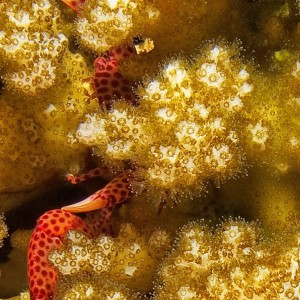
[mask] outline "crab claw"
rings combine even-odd
[[[73,212],[77,213],[90,211],[105,208],[109,208],[114,206],[130,198],[133,194],[132,190],[130,185],[132,176],[132,172],[133,171],[129,170],[124,172],[111,181],[106,186],[89,197],[77,203],[68,206],[62,207],[63,211]]]
[[[83,222],[82,219],[68,212],[57,209],[56,210],[52,210],[45,213],[38,219],[37,224],[32,234],[28,251],[28,263],[27,268],[30,291],[31,300],[45,300],[52,299],[57,279],[57,275],[56,271],[49,263],[47,258],[50,251],[59,247],[62,243],[66,232],[71,229],[76,229],[84,232],[92,238],[94,235],[93,228]]]

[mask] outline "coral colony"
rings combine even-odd
[[[102,0],[45,0],[11,1],[5,0],[0,3],[0,76],[2,89],[0,95],[0,212],[14,211],[18,205],[4,197],[18,192],[27,204],[26,192],[51,187],[51,180],[59,177],[67,185],[88,185],[99,178],[99,190],[80,201],[42,213],[35,227],[29,232],[19,228],[10,237],[11,246],[23,259],[27,255],[27,285],[22,287],[10,282],[13,299],[56,300],[79,299],[149,300],[236,299],[300,299],[300,204],[300,5],[298,0],[251,1],[237,0]],[[2,213],[0,219],[0,246],[7,240],[8,229]],[[19,271],[0,263],[1,277]]]

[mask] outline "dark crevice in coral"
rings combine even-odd
[[[0,96],[2,94],[5,86],[4,82],[1,80],[1,77],[0,80]]]

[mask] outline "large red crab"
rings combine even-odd
[[[108,220],[112,212],[114,206],[130,198],[134,192],[131,184],[133,180],[133,170],[129,169],[120,174],[99,191],[79,203],[44,213],[39,219],[31,237],[28,253],[28,276],[31,299],[38,300],[45,300],[52,299],[57,279],[57,273],[53,266],[50,265],[47,258],[50,251],[59,247],[62,245],[66,232],[71,229],[75,229],[85,232],[88,236],[93,237],[97,236],[101,231],[105,232],[109,231]],[[102,109],[110,109],[113,101],[122,98],[132,104],[136,103],[128,81],[118,72],[118,62],[122,59],[135,54],[134,46],[128,46],[126,47],[113,49],[103,56],[96,59],[94,64],[95,70],[94,76],[89,79],[94,92],[89,98],[97,98]],[[68,179],[71,183],[75,184],[93,177],[102,176],[107,173],[108,169],[104,168],[96,168],[80,176],[75,176],[69,175]],[[98,217],[93,219],[93,222],[87,223],[73,213],[90,211],[100,209]]]

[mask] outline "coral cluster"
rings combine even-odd
[[[163,256],[170,245],[171,240],[167,232],[163,230],[156,230],[151,235],[139,234],[132,224],[126,223],[121,225],[119,234],[117,238],[113,238],[108,236],[101,236],[96,239],[90,239],[85,235],[78,231],[69,231],[66,236],[64,247],[51,252],[49,258],[50,262],[58,269],[60,276],[75,275],[81,276],[80,274],[86,272],[106,278],[117,283],[137,291],[144,292],[151,290],[154,274],[158,263]],[[64,290],[63,284],[62,289]]]
[[[155,5],[148,1],[143,0],[125,1],[127,0],[115,1],[106,1],[100,2],[96,0],[91,0],[82,5],[80,12],[75,24],[76,32],[80,44],[96,52],[101,53],[111,48],[131,41],[136,36],[143,33],[146,27],[156,22],[160,15],[158,10]]]
[[[77,133],[79,141],[93,147],[104,159],[108,165],[116,165],[121,168],[124,161],[130,159],[150,187],[165,190],[173,194],[201,190],[204,182],[208,179],[212,179],[217,182],[235,175],[242,167],[243,153],[241,149],[241,143],[244,117],[241,112],[243,107],[247,106],[253,87],[248,69],[239,59],[235,58],[237,49],[223,44],[217,44],[210,47],[197,56],[191,64],[183,59],[173,60],[166,65],[160,75],[153,79],[145,80],[142,86],[138,87],[137,94],[140,100],[139,108],[131,107],[122,102],[116,103],[110,111],[86,116],[86,122],[81,124]]]
[[[76,276],[71,277],[64,277],[60,280],[55,297],[55,299],[63,300],[72,299],[84,299],[88,300],[97,299],[122,300],[142,300],[143,298],[141,295],[127,288],[123,285],[118,284],[109,280],[98,275],[90,275],[82,273]]]
[[[247,128],[250,133],[247,140],[248,156],[248,161],[255,161],[260,163],[266,163],[284,171],[288,169],[297,169],[299,165],[295,160],[295,155],[299,156],[299,143],[300,139],[299,130],[299,120],[298,116],[300,112],[299,99],[300,94],[299,89],[299,52],[294,53],[286,53],[287,57],[285,59],[289,61],[283,70],[280,61],[280,53],[274,62],[276,70],[274,75],[270,74],[267,78],[260,75],[255,79],[259,86],[251,99],[252,107]]]
[[[63,29],[62,19],[59,11],[54,1],[50,0],[44,0],[34,1],[32,0],[25,3],[22,1],[15,1],[12,5],[10,1],[5,1],[0,4],[0,14],[2,22],[2,29],[0,32],[0,57],[2,61],[2,68],[5,67],[3,78],[10,89],[29,94],[37,94],[53,85],[56,81],[58,70],[58,66],[61,62],[62,55],[66,51],[68,44],[68,40],[62,29]]]
[[[31,97],[24,99],[21,93],[11,97],[9,89],[5,89],[0,97],[2,108],[0,114],[0,164],[2,171],[0,175],[1,180],[0,190],[21,190],[30,188],[57,173],[63,174],[78,172],[84,164],[86,147],[71,142],[67,143],[70,134],[76,131],[81,117],[79,112],[88,111],[85,102],[84,89],[81,81],[91,75],[83,56],[66,51],[60,68],[59,79],[55,86],[48,89],[48,93],[41,95],[37,98]]]
[[[263,240],[261,229],[256,223],[249,223],[239,220],[230,220],[223,223],[214,231],[206,225],[199,223],[190,223],[184,227],[177,240],[175,247],[169,256],[163,263],[157,281],[158,285],[155,295],[154,300],[167,299],[181,300],[196,299],[296,299],[300,298],[299,287],[299,278],[300,274],[299,265],[299,228],[281,234],[273,241]]]
[[[0,248],[3,244],[3,241],[6,236],[7,238],[8,233],[8,229],[5,223],[5,220],[3,215],[0,215]]]

